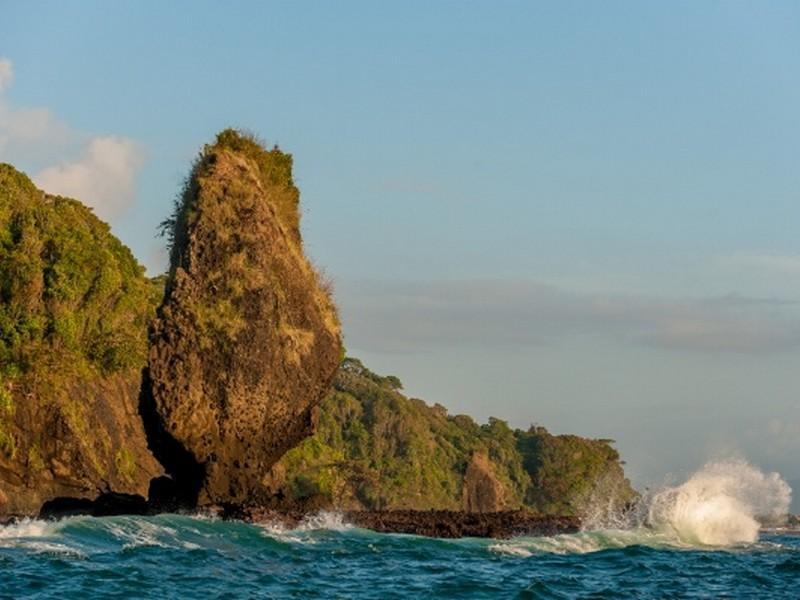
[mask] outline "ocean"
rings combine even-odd
[[[762,531],[756,518],[784,515],[790,500],[790,488],[776,473],[765,474],[739,460],[708,464],[682,484],[643,495],[638,509],[621,517],[602,515],[588,521],[584,531],[550,537],[520,537],[504,540],[470,538],[449,540],[394,534],[381,534],[348,525],[338,512],[324,512],[309,516],[296,528],[222,520],[198,515],[161,514],[156,516],[72,517],[58,521],[24,520],[0,527],[0,598],[361,598],[756,598],[800,598],[800,532],[777,529]]]
[[[665,534],[647,530],[602,530],[545,538],[439,540],[405,535],[380,534],[347,526],[335,513],[321,513],[294,530],[190,516],[164,515],[149,517],[71,517],[58,522],[26,521],[0,528],[0,598],[16,598],[462,598],[797,598],[800,579],[800,537],[787,533],[762,534],[758,541],[718,548],[687,544]]]

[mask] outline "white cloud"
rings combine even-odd
[[[45,107],[16,106],[9,102],[4,94],[13,81],[13,66],[10,60],[0,57],[0,160],[37,172],[32,178],[37,185],[49,193],[73,197],[94,208],[99,217],[108,220],[121,215],[134,201],[136,177],[144,162],[144,151],[133,139],[119,136],[94,136],[75,130]]]
[[[43,153],[50,154],[54,145],[58,150],[79,134],[71,130],[69,126],[57,119],[49,109],[41,107],[12,107],[0,100],[0,137],[3,141],[0,151],[5,155],[11,156],[15,151],[35,157],[37,153]]]
[[[132,203],[135,197],[135,175],[143,163],[143,153],[136,143],[127,138],[113,137],[98,137],[91,139],[83,155],[75,160],[66,161],[58,165],[44,169],[33,177],[34,182],[41,188],[50,193],[77,198],[95,208],[97,215],[106,220],[118,216]]]

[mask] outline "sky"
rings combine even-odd
[[[556,432],[615,439],[633,482],[644,486],[683,476],[712,458],[736,456],[800,481],[800,181],[800,6],[795,2],[290,2],[3,2],[0,26],[0,159],[26,171],[42,189],[79,198],[94,208],[153,275],[165,270],[164,241],[155,235],[199,149],[224,127],[244,127],[293,154],[301,194],[305,248],[334,281],[349,352],[378,372],[400,376],[408,393],[484,420],[492,414],[522,428],[537,422]]]

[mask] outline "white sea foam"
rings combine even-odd
[[[636,545],[654,547],[685,547],[680,542],[662,533],[645,528],[636,528],[632,529],[613,529],[589,531],[545,537],[522,537],[489,545],[489,550],[498,553],[523,557],[544,553],[555,554],[585,554],[609,549],[622,548]]]
[[[342,531],[352,528],[352,525],[345,522],[342,513],[333,511],[321,511],[315,514],[306,516],[298,526],[297,529],[301,531],[327,530]]]
[[[182,539],[184,534],[183,532],[162,522],[134,517],[116,517],[104,523],[104,527],[117,541],[122,542],[122,549],[130,549],[144,547],[152,547],[197,549],[202,547],[193,542]]]
[[[661,489],[642,498],[636,510],[608,518],[605,525],[590,521],[584,531],[550,537],[520,538],[490,545],[488,550],[512,556],[526,557],[536,553],[579,554],[635,545],[663,548],[727,547],[757,542],[762,522],[778,522],[787,515],[791,497],[791,489],[778,473],[764,473],[742,460],[728,460],[708,463],[681,485]]]
[[[48,536],[53,534],[56,530],[57,522],[26,518],[19,521],[0,527],[0,540],[10,540],[22,538],[32,538]]]
[[[342,513],[334,511],[319,511],[321,512],[305,516],[297,526],[292,528],[286,527],[281,521],[267,522],[257,524],[262,530],[264,535],[280,541],[303,544],[313,544],[317,543],[316,539],[308,534],[312,532],[325,531],[343,531],[352,529],[352,525],[345,522]]]
[[[758,538],[760,521],[776,521],[787,515],[791,498],[791,489],[778,473],[765,474],[742,460],[710,462],[681,485],[656,492],[647,502],[647,523],[655,529],[671,533],[684,543],[717,546],[727,546],[744,543],[754,543]]]
[[[16,522],[0,527],[0,548],[23,548],[35,553],[61,554],[82,557],[86,554],[77,548],[55,540],[63,524],[59,522],[48,521],[27,518]]]

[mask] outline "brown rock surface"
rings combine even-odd
[[[344,513],[346,521],[361,527],[384,533],[402,533],[443,538],[475,537],[506,538],[523,535],[548,536],[566,533],[576,533],[580,528],[580,519],[576,517],[540,515],[523,510],[482,513],[473,513],[458,511],[412,511],[369,511]]]
[[[501,511],[504,507],[504,489],[500,481],[496,478],[491,463],[485,453],[474,453],[465,473],[463,487],[463,506],[465,511],[470,512],[485,513]]]
[[[443,538],[478,537],[503,539],[521,535],[546,536],[578,532],[582,522],[578,517],[542,515],[524,510],[514,510],[484,513],[442,510],[419,511],[413,510],[392,510],[388,511],[346,511],[342,513],[343,522],[382,533],[409,534]],[[287,528],[295,528],[311,515],[304,511],[284,511],[255,507],[242,507],[238,506],[220,510],[219,515],[225,518],[234,518],[257,523],[278,523]]]
[[[11,423],[6,425],[6,432],[15,439],[14,452],[0,457],[0,502],[0,514],[35,516],[46,501],[61,497],[84,497],[92,499],[109,490],[146,496],[150,479],[164,472],[148,449],[142,425],[137,412],[140,382],[140,371],[98,379],[77,380],[60,390],[37,387],[33,384],[21,384],[15,388],[16,409]]]
[[[303,253],[298,227],[297,190],[291,179],[291,157],[276,149],[267,151],[237,132],[225,131],[206,149],[194,168],[172,222],[171,268],[165,297],[152,330],[147,384],[143,387],[142,412],[153,451],[187,496],[195,495],[199,505],[264,501],[268,485],[261,479],[284,453],[313,431],[313,408],[326,394],[342,356],[338,319],[327,289]]]

